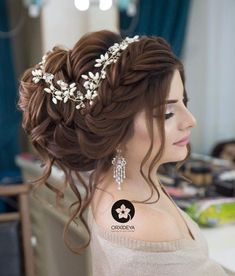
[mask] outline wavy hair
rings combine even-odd
[[[165,101],[169,93],[170,84],[175,70],[179,70],[183,85],[185,81],[183,65],[173,53],[170,46],[163,38],[150,36],[141,36],[139,41],[131,44],[122,52],[117,62],[106,68],[107,75],[98,88],[98,95],[92,106],[86,105],[86,109],[76,110],[74,102],[68,101],[65,105],[62,101],[53,105],[51,95],[43,92],[46,82],[40,82],[36,84],[32,81],[32,70],[38,67],[30,68],[24,72],[20,82],[18,107],[23,113],[22,126],[29,137],[43,163],[44,171],[42,176],[34,181],[35,186],[46,185],[54,191],[58,198],[62,198],[67,188],[71,189],[76,197],[76,201],[70,205],[70,217],[64,228],[64,242],[73,252],[80,254],[90,243],[90,230],[83,216],[84,212],[91,202],[100,176],[109,170],[118,145],[126,142],[134,135],[133,121],[137,112],[146,109],[147,127],[151,140],[149,149],[141,163],[140,170],[141,174],[151,189],[151,197],[155,188],[160,197],[158,190],[150,176],[151,171],[156,163],[162,157],[165,140],[164,124]],[[61,47],[54,47],[52,52],[48,54],[45,65],[45,71],[55,74],[55,82],[60,79],[70,83],[75,81],[79,89],[85,93],[81,76],[89,71],[94,73],[100,69],[94,67],[95,59],[106,52],[111,45],[122,40],[121,36],[108,30],[88,33],[81,38],[72,49],[68,50]],[[72,222],[76,222],[77,217],[83,223],[89,234],[89,241],[82,246],[73,246],[67,241],[69,227]],[[151,162],[147,176],[142,170],[143,166],[150,156],[153,145],[153,108],[157,108],[158,117],[157,123],[161,140],[160,150]],[[53,164],[65,173],[64,187],[55,187],[47,183]],[[81,172],[87,172],[91,171],[89,181],[85,181]],[[81,192],[80,187],[84,188],[85,194]],[[178,169],[183,161],[177,163]],[[80,186],[76,186],[76,181],[80,182]],[[183,97],[187,97],[185,89]],[[189,155],[190,147],[186,159]]]

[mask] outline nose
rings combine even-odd
[[[190,111],[186,108],[185,107],[184,113],[181,115],[183,115],[180,121],[180,129],[183,130],[195,127],[197,123],[196,119]]]

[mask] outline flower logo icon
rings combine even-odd
[[[113,204],[111,212],[113,217],[117,222],[121,223],[125,223],[133,219],[135,213],[135,209],[132,203],[129,201],[125,199],[122,199],[117,201]]]
[[[128,209],[123,203],[121,206],[121,207],[116,209],[117,214],[118,212],[118,217],[121,218],[127,218],[130,211],[129,207]]]

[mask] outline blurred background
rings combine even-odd
[[[214,232],[205,230],[213,257],[228,269],[235,272],[235,267],[228,261],[235,252],[235,238],[229,234],[234,233],[235,211],[234,199],[235,195],[235,88],[234,75],[235,53],[235,0],[89,0],[0,0],[0,197],[0,249],[0,260],[5,263],[6,267],[0,262],[0,275],[65,275],[68,266],[73,268],[69,275],[89,275],[84,265],[89,268],[89,258],[80,259],[81,272],[74,268],[73,261],[77,263],[78,259],[66,251],[62,243],[59,230],[66,219],[54,211],[49,211],[27,196],[25,200],[20,197],[29,193],[28,188],[23,185],[41,174],[40,165],[35,152],[21,127],[21,114],[16,110],[19,80],[24,70],[40,61],[43,54],[57,44],[71,48],[80,37],[87,32],[104,29],[120,32],[124,37],[139,34],[162,36],[171,44],[174,52],[182,61],[185,66],[186,78],[186,88],[190,100],[188,106],[197,120],[197,127],[193,129],[191,138],[192,156],[185,166],[180,170],[193,181],[189,184],[181,181],[170,165],[162,170],[162,179],[168,187],[169,192],[179,205],[189,213],[201,226],[214,226]],[[195,205],[206,200],[219,210],[215,215],[208,213],[206,221],[194,216]],[[8,259],[1,256],[18,256],[15,260],[14,274],[9,274]],[[61,181],[61,173],[55,167],[52,173],[51,183]],[[52,261],[49,252],[59,244],[60,248],[56,250],[57,254]],[[59,265],[59,260],[67,258],[64,270]],[[50,232],[54,239],[56,230],[59,238],[54,241],[48,238]],[[51,224],[48,228],[40,223],[48,220]],[[14,246],[7,246],[11,240]],[[31,227],[25,228],[25,223]],[[84,234],[80,232],[81,240]],[[215,244],[219,239],[221,244]],[[6,236],[11,232],[13,236]],[[8,252],[6,248],[14,250]]]

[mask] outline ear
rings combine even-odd
[[[127,151],[126,144],[127,143],[122,142],[124,143],[119,143],[117,149],[115,150],[120,149],[121,149],[122,155],[125,155]]]

